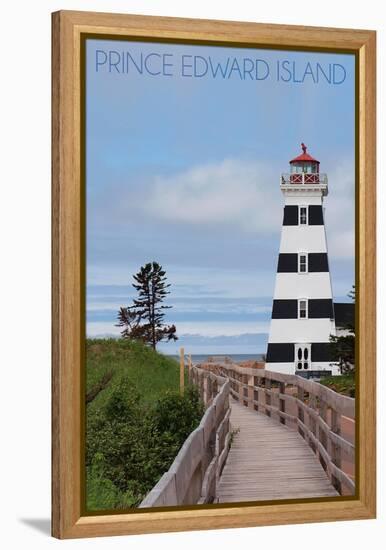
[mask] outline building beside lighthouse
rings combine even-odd
[[[307,153],[307,147],[302,143],[302,154],[290,161],[290,172],[281,175],[280,187],[284,197],[284,211],[280,245],[265,368],[273,371],[292,374],[299,374],[309,377],[317,377],[322,373],[340,374],[338,367],[332,364],[330,358],[329,337],[336,334],[334,308],[324,218],[324,209],[323,202],[328,193],[328,176],[319,172],[320,162]]]

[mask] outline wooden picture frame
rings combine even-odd
[[[53,272],[52,436],[52,535],[59,538],[85,537],[254,526],[374,518],[376,503],[375,426],[375,373],[376,359],[375,336],[376,301],[375,274],[375,201],[376,179],[375,72],[376,36],[375,31],[279,25],[66,11],[53,13],[52,100],[52,171],[53,193],[52,222]],[[187,43],[232,44],[261,47],[329,51],[339,50],[354,53],[357,59],[357,194],[356,217],[358,310],[357,315],[359,370],[359,390],[357,399],[359,482],[355,498],[324,501],[263,503],[245,507],[237,505],[161,510],[137,510],[133,513],[86,515],[82,503],[84,489],[81,479],[81,422],[84,404],[81,365],[85,358],[82,345],[84,317],[84,243],[82,239],[82,208],[84,193],[81,183],[84,167],[80,152],[83,138],[82,130],[81,96],[84,83],[81,79],[82,36],[87,35],[122,36],[164,41],[183,41]]]

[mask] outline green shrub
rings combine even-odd
[[[105,459],[101,453],[97,453],[94,458],[91,466],[87,470],[87,505],[90,510],[102,509],[129,508],[135,505],[138,500],[131,490],[122,493],[111,480],[106,477],[106,470]]]
[[[203,408],[196,388],[187,388],[183,397],[178,392],[168,392],[157,400],[154,405],[143,404],[136,388],[130,380],[122,379],[120,383],[111,393],[103,409],[88,415],[86,435],[87,497],[87,505],[90,510],[97,510],[117,508],[125,508],[138,505],[172,463],[178,451],[187,437],[197,426],[203,414]]]
[[[324,385],[337,392],[350,397],[355,398],[355,387],[356,385],[355,374],[351,373],[349,374],[324,377],[320,381],[321,384]]]
[[[96,453],[93,459],[91,466],[87,468],[87,502],[89,509],[94,509],[101,508],[108,509],[115,508],[119,497],[119,492],[113,482],[106,477],[104,470],[104,456],[100,453]]]
[[[175,392],[170,392],[158,400],[155,406],[153,414],[153,419],[154,425],[158,432],[164,434],[168,434],[177,442],[183,442],[199,423],[204,411],[197,388],[190,386],[186,390],[183,396]]]

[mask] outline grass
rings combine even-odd
[[[331,376],[320,379],[320,383],[341,394],[351,397],[355,397],[355,375],[351,374],[345,375]]]
[[[151,405],[168,390],[174,391],[179,389],[179,366],[176,360],[158,353],[138,342],[121,339],[88,339],[86,357],[87,370],[86,379],[86,393],[90,392],[98,384],[108,372],[112,372],[112,377],[106,388],[102,390],[88,406],[88,410],[101,409],[105,406],[115,388],[119,386],[122,378],[128,379],[136,387],[140,394],[142,404]]]
[[[86,444],[87,507],[89,511],[118,509],[126,509],[137,505],[170,466],[179,449],[189,434],[198,424],[204,412],[192,388],[187,387],[184,397],[179,394],[179,363],[175,359],[165,356],[138,342],[120,339],[88,339],[86,355],[86,415],[87,419]]]

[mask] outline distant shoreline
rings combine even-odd
[[[219,353],[212,354],[191,354],[193,364],[204,362],[211,358],[222,358],[226,357],[236,362],[244,361],[248,360],[252,360],[260,362],[263,361],[264,354],[257,353],[255,354],[231,354],[227,353],[223,354]],[[164,354],[177,360],[179,359],[178,354]]]

